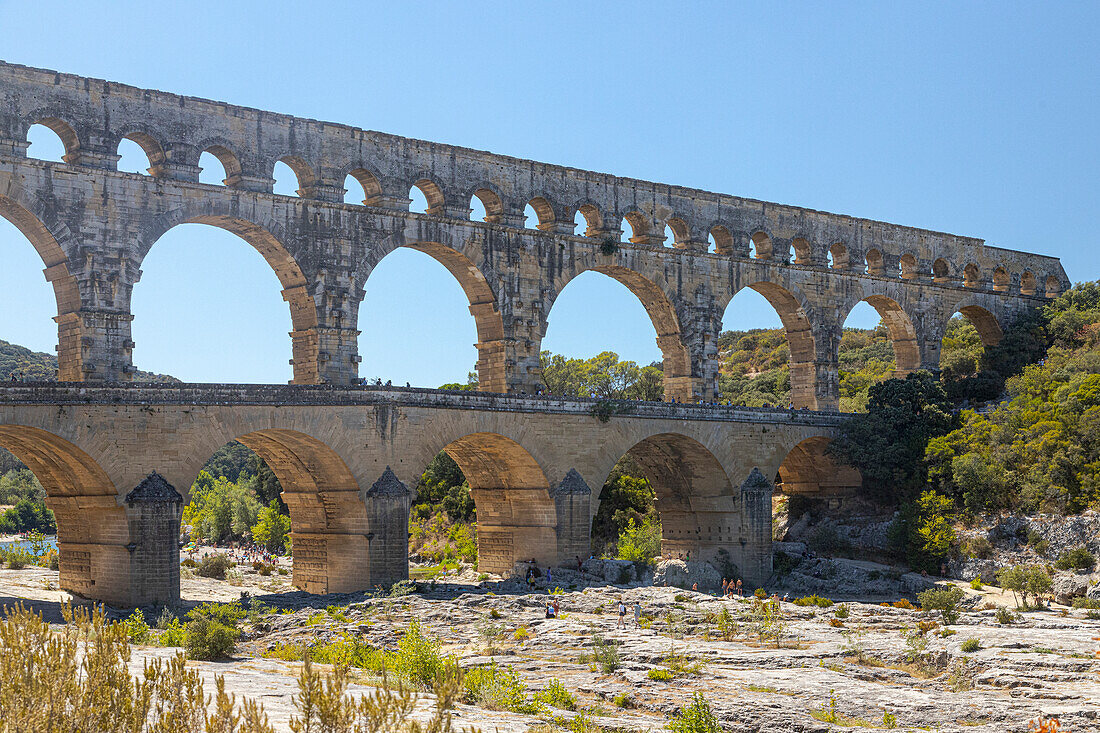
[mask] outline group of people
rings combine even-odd
[[[739,577],[737,580],[722,578],[722,597],[726,598],[739,597],[744,597],[742,580]]]
[[[236,564],[262,563],[266,565],[275,565],[284,556],[272,553],[259,545],[243,543],[239,545],[230,545],[226,551],[220,553],[225,555]],[[206,546],[195,544],[189,544],[184,549],[185,555],[194,559],[199,560],[209,554],[219,553],[219,548],[217,544]]]

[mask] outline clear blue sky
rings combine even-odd
[[[1100,193],[1097,133],[1100,128],[1100,5],[1057,3],[812,3],[790,4],[564,2],[438,3],[77,3],[0,1],[0,59],[556,163],[975,236],[994,244],[1058,255],[1073,281],[1098,278],[1095,216]],[[197,381],[284,381],[289,378],[289,317],[276,280],[257,253],[233,235],[196,224],[169,232],[150,252],[133,299],[137,366]],[[429,386],[464,378],[476,358],[474,326],[458,283],[424,254],[399,251],[386,258],[368,281],[360,318],[361,375]],[[658,357],[652,326],[628,291],[594,272],[571,283],[551,313],[546,349],[583,357],[607,348],[644,364]],[[41,275],[42,263],[14,227],[0,219],[0,338],[51,352],[56,338],[52,292]],[[727,309],[726,328],[779,325],[767,302],[745,292]],[[50,158],[49,142],[35,139],[31,153]],[[870,325],[878,319],[865,311],[849,325]]]

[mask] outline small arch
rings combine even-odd
[[[441,187],[429,178],[423,177],[415,181],[410,189],[410,193],[414,189],[418,190],[423,196],[426,202],[426,213],[430,215],[437,215],[442,213],[445,203],[445,199]]]
[[[799,237],[792,240],[791,247],[794,253],[794,263],[803,265],[810,264],[812,260],[812,250],[809,241],[804,238]]]
[[[1008,271],[1002,265],[995,268],[993,275],[993,290],[999,292],[1005,292],[1009,289],[1010,277]]]
[[[830,268],[838,270],[846,270],[849,266],[849,256],[847,247],[842,242],[836,242],[829,247],[829,256],[831,260]]]
[[[754,255],[755,259],[766,260],[772,259],[774,254],[772,240],[764,231],[757,231],[751,235],[750,239],[754,248]]]
[[[674,217],[666,221],[666,246],[674,246],[682,248],[690,241],[691,237],[690,228],[682,218]]]
[[[602,229],[602,222],[603,218],[598,208],[594,205],[585,203],[577,207],[575,218],[575,233],[576,231],[576,226],[585,226],[584,230],[579,233],[583,236],[590,237]]]
[[[971,262],[966,265],[964,269],[964,287],[971,288],[979,288],[981,284],[981,276],[980,269],[977,264]]]
[[[502,200],[498,193],[487,187],[480,187],[474,191],[471,197],[471,204],[473,204],[475,199],[480,203],[484,210],[483,222],[491,223],[500,223],[503,215],[503,205]],[[475,218],[472,213],[470,218]]]
[[[919,265],[916,257],[910,253],[905,253],[899,260],[901,275],[902,279],[914,280],[919,278],[921,274],[918,269]]]
[[[871,248],[867,253],[865,257],[866,269],[866,273],[874,275],[885,275],[884,257],[879,249],[875,248]]]
[[[68,158],[79,150],[80,146],[79,138],[72,126],[59,118],[53,117],[45,117],[38,120],[29,127],[27,137],[30,146],[27,151],[28,156],[43,160],[53,160],[57,162],[68,162]],[[56,143],[51,144],[51,138],[60,142],[64,152],[61,156],[56,155]],[[44,157],[40,154],[43,149],[50,152],[50,157]],[[53,134],[48,138],[43,139],[43,133],[48,130]]]
[[[527,205],[534,214],[536,221],[536,225],[534,228],[544,230],[552,228],[556,220],[556,216],[553,208],[547,199],[541,196],[536,196],[529,201]]]
[[[1037,290],[1037,281],[1033,273],[1029,271],[1024,271],[1021,276],[1021,295],[1034,296]]]
[[[552,566],[559,563],[557,539],[557,515],[548,480],[542,469],[528,451],[513,439],[490,431],[469,434],[448,443],[443,449],[459,467],[468,482],[477,513],[478,570],[510,576],[517,561],[534,558],[540,566]]]
[[[722,225],[716,225],[710,229],[710,235],[714,243],[714,250],[717,254],[728,255],[733,254],[734,244],[733,237],[728,228]]]
[[[135,160],[135,169],[141,165],[136,162],[143,154],[145,160],[145,170],[133,170],[128,172],[143,173],[155,176],[159,175],[166,158],[162,147],[156,139],[145,132],[136,131],[124,135],[120,140],[116,152],[121,156],[118,166],[118,171],[128,171],[125,163],[126,159]],[[137,149],[128,151],[124,150],[127,146]]]
[[[623,215],[623,220],[626,225],[623,229],[622,237],[623,241],[627,241],[637,244],[649,244],[650,224],[646,217],[640,211],[630,211]],[[627,234],[627,228],[629,228],[629,237]]]
[[[363,167],[359,167],[349,171],[345,179],[350,178],[358,184],[362,191],[363,197],[361,201],[347,201],[347,197],[345,197],[345,202],[350,203],[361,203],[367,206],[377,206],[382,195],[382,189],[378,178],[375,174]],[[345,186],[351,191],[353,188]]]
[[[1060,296],[1062,287],[1059,279],[1055,275],[1051,275],[1046,278],[1044,291],[1047,298],[1056,298]]]
[[[937,258],[933,263],[932,268],[933,278],[936,283],[945,283],[950,281],[951,275],[951,269],[947,261],[942,258]]]
[[[279,183],[283,183],[284,188],[288,182],[283,181],[285,177],[278,174],[280,164],[284,165],[292,172],[296,186],[293,194],[303,198],[312,195],[311,189],[315,182],[315,178],[311,168],[301,157],[289,155],[279,158],[273,166],[272,176],[276,181],[276,192],[279,192]],[[292,195],[288,192],[282,195]],[[290,184],[292,188],[294,184]]]
[[[223,185],[232,186],[239,180],[242,170],[238,157],[224,145],[213,145],[206,148],[200,156],[200,181],[217,185],[210,176],[216,176],[215,168],[209,158],[213,157],[221,167],[224,178],[219,182]],[[212,173],[203,175],[209,169]]]

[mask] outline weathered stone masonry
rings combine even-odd
[[[178,596],[180,512],[189,487],[210,455],[229,440],[240,440],[261,455],[280,479],[292,521],[295,586],[316,593],[362,590],[407,578],[409,490],[437,452],[445,449],[463,469],[477,504],[480,568],[489,572],[510,573],[516,560],[534,558],[544,566],[589,556],[591,523],[601,498],[590,487],[601,487],[617,461],[629,452],[656,488],[666,550],[709,559],[724,550],[750,583],[762,583],[770,573],[771,478],[779,474],[810,494],[818,487],[837,490],[836,472],[790,460],[832,433],[843,417],[834,413],[642,403],[605,423],[592,416],[593,401],[420,390],[349,388],[323,386],[139,385],[119,386],[16,383],[0,387],[0,444],[29,465],[42,483],[58,520],[62,587],[115,604],[169,602]]]
[[[717,340],[725,307],[740,289],[751,286],[776,306],[790,340],[794,406],[834,410],[838,403],[837,353],[843,321],[854,305],[865,299],[877,308],[890,327],[900,372],[938,365],[941,336],[952,313],[966,314],[990,344],[1021,311],[1064,289],[1069,283],[1058,259],[986,246],[982,240],[541,163],[0,62],[0,214],[16,224],[38,249],[57,297],[60,378],[67,381],[129,381],[133,372],[130,299],[144,257],[166,231],[183,222],[201,222],[231,230],[258,248],[278,275],[293,321],[291,355],[296,384],[351,384],[358,374],[358,310],[372,268],[391,250],[405,245],[428,253],[454,273],[468,297],[478,332],[478,369],[483,390],[532,392],[540,380],[538,354],[555,298],[574,276],[593,269],[617,279],[638,296],[650,315],[664,356],[666,393],[683,401],[714,397],[717,389]],[[37,122],[53,128],[67,147],[63,164],[26,159],[27,129]],[[150,158],[149,176],[117,172],[117,146],[124,137],[138,142]],[[225,186],[199,185],[199,155],[206,150],[218,156],[226,172]],[[299,179],[298,198],[271,194],[275,162],[287,162]],[[364,205],[342,204],[348,174],[364,185]],[[410,187],[419,186],[430,204],[426,215],[408,213]],[[601,254],[600,243],[619,238],[625,219],[635,236],[611,254]],[[486,222],[469,221],[471,196],[485,203]],[[530,203],[540,217],[537,229],[525,229],[523,211]],[[579,210],[587,222],[586,232],[574,236],[574,216]],[[675,241],[663,242],[666,224]]]

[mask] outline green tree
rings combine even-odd
[[[213,478],[206,471],[201,471],[191,490],[191,500],[183,511],[183,523],[190,525],[196,538],[212,542],[222,542],[242,539],[257,522],[261,506],[246,482],[233,483],[222,477]]]
[[[273,553],[282,553],[286,547],[286,541],[291,529],[290,518],[282,513],[278,502],[274,500],[260,510],[257,523],[250,529],[253,541]]]
[[[452,522],[469,522],[475,518],[475,507],[466,478],[457,464],[445,451],[441,451],[431,461],[418,481],[416,498],[411,510],[412,516],[424,519],[443,511]]]

